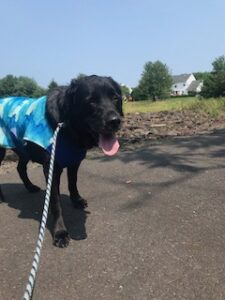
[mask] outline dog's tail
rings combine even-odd
[[[0,187],[0,201],[4,202],[5,198],[4,199],[4,194],[2,192],[1,185]]]

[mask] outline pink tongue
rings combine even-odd
[[[105,155],[112,156],[116,154],[120,146],[118,141],[115,137],[107,138],[106,138],[101,135],[100,134],[99,143],[99,147],[102,148],[102,149]]]

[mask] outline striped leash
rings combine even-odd
[[[32,299],[35,282],[36,277],[38,269],[41,253],[41,249],[42,249],[45,232],[49,206],[51,191],[52,182],[53,176],[54,165],[57,136],[59,131],[63,125],[63,123],[59,123],[54,133],[52,141],[52,145],[50,162],[49,169],[47,185],[44,205],[41,223],[38,236],[35,252],[29,276],[28,281],[22,300],[28,300]]]

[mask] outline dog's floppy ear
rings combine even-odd
[[[122,92],[119,84],[111,77],[107,77],[110,82],[115,90],[119,97],[120,98],[118,102],[117,107],[121,116],[123,117],[124,116],[122,108]]]
[[[64,105],[65,101],[64,100],[64,94],[65,90],[64,87],[60,87],[60,86],[48,92],[47,97],[46,109],[46,113],[45,113],[48,120],[54,129],[55,127],[56,129],[57,124],[64,121],[64,110],[65,112]]]
[[[75,119],[80,112],[80,103],[79,86],[79,80],[75,79],[72,79],[70,83],[71,84],[67,86],[65,94],[65,104],[64,106],[66,114],[71,119]]]
[[[67,87],[65,95],[65,101],[67,113],[70,114],[70,111],[72,107],[76,104],[76,108],[78,106],[76,102],[78,102],[77,101],[78,95],[77,97],[78,85],[77,79],[72,79],[70,83]]]
[[[120,86],[112,77],[107,77],[107,78],[113,86],[117,93],[121,96],[122,94]]]

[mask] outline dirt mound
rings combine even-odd
[[[179,112],[169,112],[149,113],[145,113],[127,114],[124,121],[123,127],[119,134],[123,142],[128,143],[133,143],[146,140],[154,140],[167,137],[174,136],[190,136],[198,134],[209,133],[216,129],[225,129],[225,120],[223,116],[212,118],[204,113],[197,113],[190,111],[181,111]]]
[[[207,114],[203,113],[197,113],[190,111],[183,111],[179,112],[168,112],[148,113],[144,113],[126,114],[124,121],[123,127],[119,133],[119,137],[121,141],[122,146],[124,147],[128,144],[132,143],[132,144],[145,141],[146,140],[155,140],[175,136],[190,136],[194,135],[199,134],[209,133],[217,129],[225,129],[225,121],[224,117],[220,116],[221,117],[210,118]],[[11,151],[7,151],[7,160],[17,160],[17,156]]]

